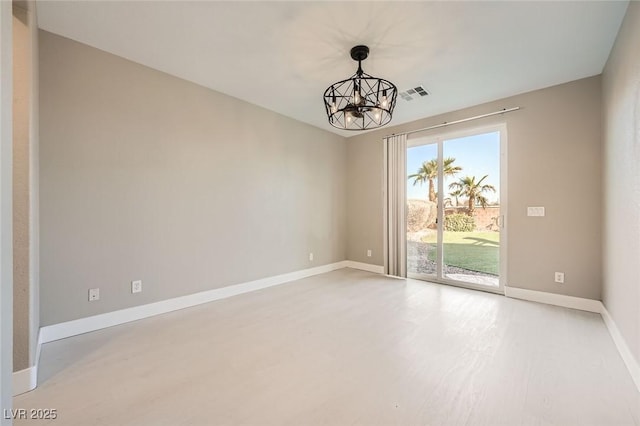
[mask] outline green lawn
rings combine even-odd
[[[444,231],[444,261],[446,265],[455,266],[466,269],[476,271],[483,272],[494,275],[499,275],[499,240],[500,234],[496,232],[448,232]],[[434,234],[423,238],[422,242],[431,243],[436,243],[436,235]],[[436,255],[435,250],[429,250],[429,259],[434,261]]]

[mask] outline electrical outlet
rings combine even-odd
[[[138,293],[142,292],[142,280],[131,281],[131,292],[134,293]]]
[[[99,300],[100,296],[99,292],[99,288],[95,288],[93,289],[89,289],[88,299],[90,302]]]
[[[314,256],[313,253],[309,253],[309,261],[313,261],[314,260]]]
[[[367,251],[367,257],[372,257],[372,251],[373,250],[369,249]]]
[[[555,282],[558,283],[564,283],[564,273],[562,272],[555,272]]]

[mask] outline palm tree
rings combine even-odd
[[[454,182],[449,185],[449,189],[454,190],[455,196],[464,196],[468,197],[468,215],[473,216],[476,204],[480,204],[482,208],[486,208],[488,201],[486,197],[482,194],[486,192],[497,192],[494,186],[487,184],[483,184],[483,181],[489,176],[486,175],[476,182],[476,177],[467,176],[463,178],[460,178],[458,182]]]
[[[436,158],[423,163],[416,173],[408,176],[409,179],[414,179],[413,185],[420,184],[428,181],[429,187],[429,201],[434,202],[436,201],[437,197],[435,190],[434,181],[438,175],[438,166]],[[453,176],[462,170],[462,168],[458,166],[452,166],[456,158],[448,157],[443,160],[443,173],[444,177]]]

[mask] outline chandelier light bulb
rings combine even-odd
[[[382,95],[382,99],[381,104],[382,108],[387,109],[389,103],[388,100],[387,95],[387,91],[385,90],[383,90]]]
[[[359,86],[357,82],[354,82],[354,91],[352,103],[355,105],[359,105],[361,102],[361,97],[360,90]]]

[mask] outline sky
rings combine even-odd
[[[488,175],[483,183],[490,184],[496,188],[496,193],[484,193],[490,203],[499,200],[500,166],[500,132],[492,132],[461,138],[444,140],[443,145],[444,158],[451,157],[456,159],[453,165],[461,166],[463,170],[453,177],[445,179],[445,191],[448,197],[448,185],[462,177],[468,176],[476,176],[476,180]],[[407,148],[407,176],[416,173],[424,162],[437,157],[437,145],[432,138],[424,138],[425,145]],[[407,181],[407,198],[428,199],[428,183],[413,185],[413,179]],[[437,193],[437,179],[435,183]]]

